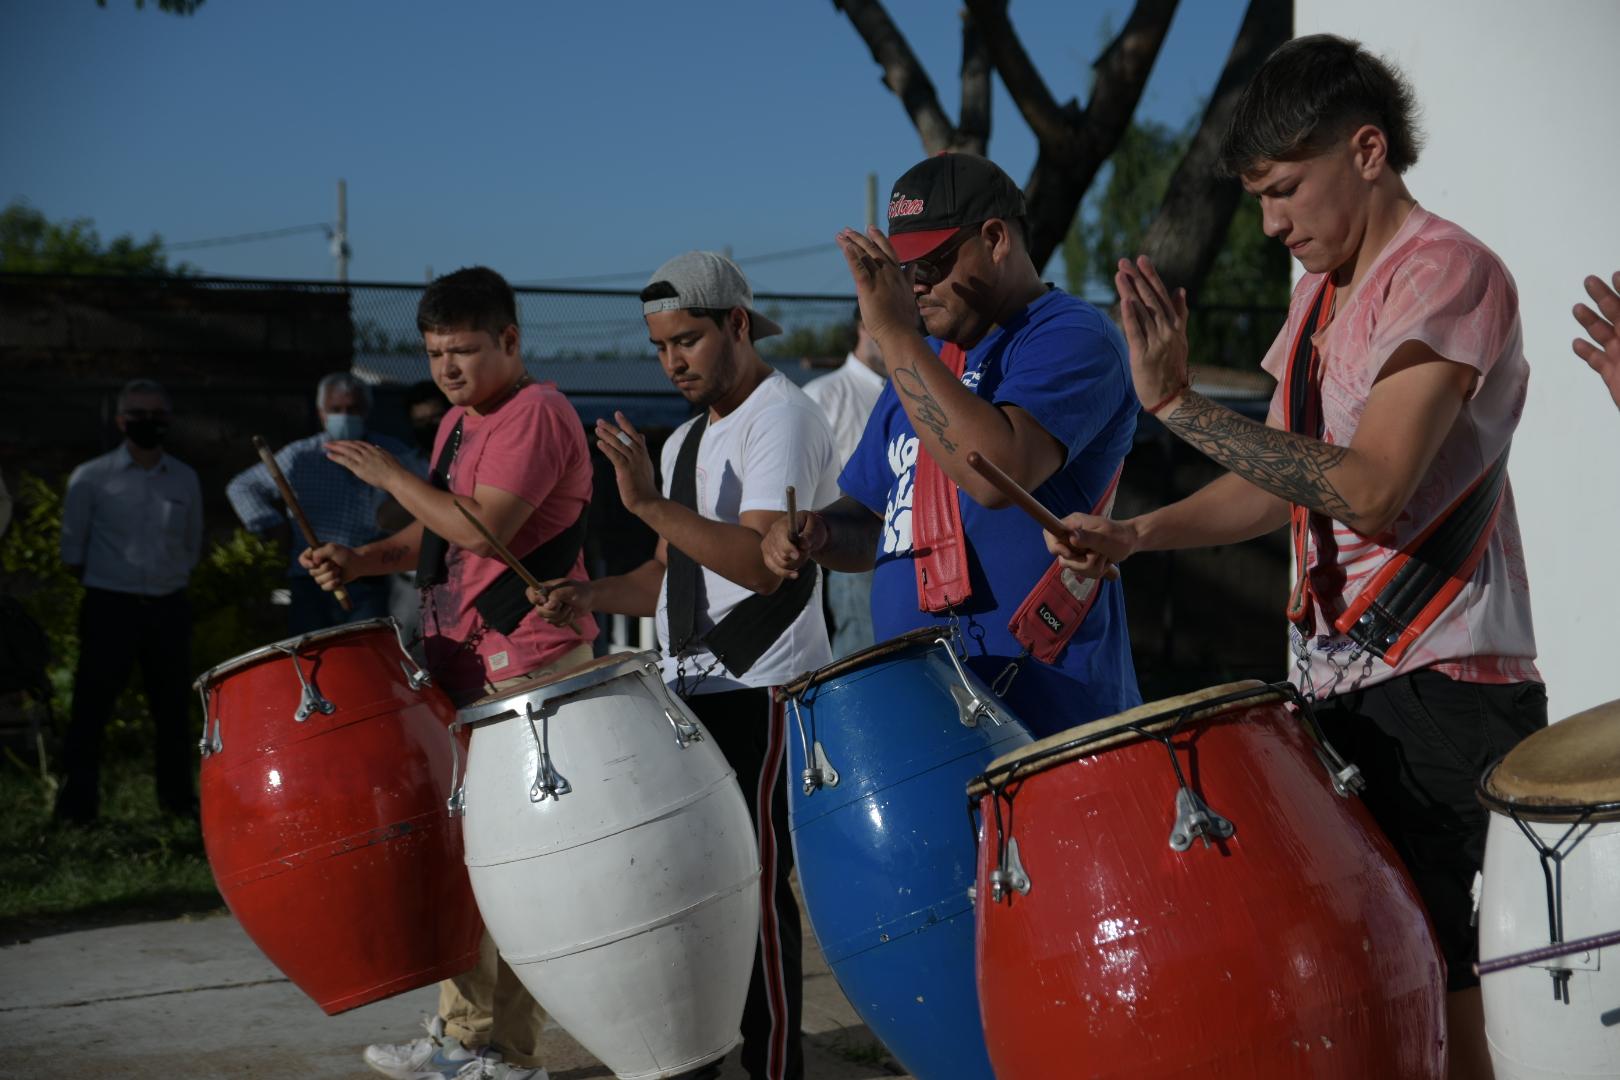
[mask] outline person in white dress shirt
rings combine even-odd
[[[60,552],[63,562],[85,586],[79,621],[79,658],[74,683],[70,722],[62,758],[65,777],[54,808],[58,820],[80,824],[92,822],[99,813],[99,765],[103,729],[135,663],[141,665],[147,701],[155,726],[154,764],[159,805],[170,814],[196,815],[189,719],[192,617],[185,588],[200,555],[203,529],[200,485],[194,469],[163,451],[172,415],[169,397],[160,384],[140,378],[125,385],[118,397],[116,424],[124,439],[116,449],[79,466],[70,477],[64,504]]]
[[[854,313],[855,345],[840,368],[805,383],[804,392],[821,407],[833,432],[839,471],[857,447],[868,419],[886,383],[887,375],[880,347],[861,322],[858,306]],[[827,571],[825,575],[825,594],[832,621],[831,648],[835,658],[846,656],[875,643],[870,606],[872,571],[853,574]]]

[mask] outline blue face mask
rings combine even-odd
[[[365,429],[364,417],[356,414],[333,413],[325,416],[325,430],[333,440],[353,440],[361,438]]]

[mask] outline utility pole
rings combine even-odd
[[[866,179],[866,224],[869,229],[877,225],[877,201],[878,197],[877,176],[876,172],[868,172]]]
[[[347,239],[346,181],[340,178],[337,183],[337,209],[336,224],[331,243],[331,249],[336,261],[336,279],[340,282],[346,282],[348,278],[348,266],[350,251]]]

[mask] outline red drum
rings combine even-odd
[[[453,753],[445,731],[456,715],[451,703],[410,660],[392,619],[377,619],[324,630],[255,650],[212,669],[197,680],[205,715],[200,782],[205,849],[218,888],[244,930],[278,968],[330,1015],[463,973],[476,964],[482,927],[464,865],[460,825],[447,815]]]
[[[1424,908],[1393,850],[1359,802],[1337,792],[1353,775],[1288,705],[1293,690],[1250,681],[1157,702],[1044,739],[995,761],[968,789],[978,800],[981,828],[976,890],[976,963],[980,1005],[992,1064],[999,1077],[1390,1078],[1444,1077],[1446,1071],[1444,970]]]

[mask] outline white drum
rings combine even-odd
[[[659,677],[656,653],[610,656],[481,700],[459,711],[456,724],[473,729],[465,778],[450,802],[463,813],[465,859],[480,912],[502,955],[537,1001],[579,1042],[621,1078],[665,1078],[718,1059],[736,1044],[758,939],[760,871],[754,832],[741,790],[720,749]]]
[[[1487,837],[1479,915],[1479,950],[1482,962],[1620,929],[1620,701],[1570,717],[1524,740],[1487,773],[1480,785],[1480,800],[1493,812]],[[1560,1080],[1620,1077],[1620,948],[1607,947],[1483,975],[1481,982],[1490,1050],[1498,1080]]]

